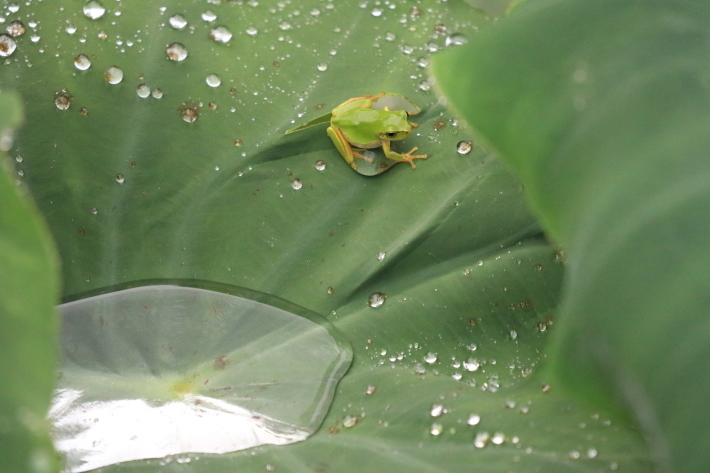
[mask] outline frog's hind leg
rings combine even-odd
[[[345,160],[353,169],[357,169],[357,165],[355,162],[355,158],[363,159],[369,162],[372,162],[372,160],[353,150],[353,148],[344,136],[341,130],[331,127],[327,127],[327,133],[338,151]],[[359,148],[358,151],[362,151]]]

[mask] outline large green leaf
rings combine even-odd
[[[5,471],[22,472],[52,472],[58,469],[57,457],[52,448],[44,416],[48,407],[54,382],[56,322],[53,306],[57,303],[59,290],[56,256],[48,230],[26,194],[24,186],[18,186],[9,173],[12,166],[3,149],[11,143],[13,131],[21,123],[22,107],[18,96],[0,91],[0,325],[0,377],[2,381],[0,391],[0,463]]]
[[[84,17],[77,2],[40,2],[23,6],[7,20],[23,19],[31,31],[16,38],[19,47],[0,69],[0,81],[19,89],[26,101],[28,119],[11,154],[22,157],[23,176],[50,224],[64,262],[65,296],[140,280],[159,278],[202,279],[268,293],[327,316],[353,346],[354,358],[320,430],[304,442],[220,455],[202,455],[133,462],[107,468],[103,471],[205,471],[264,470],[267,465],[289,471],[494,471],[587,471],[623,467],[628,471],[647,471],[646,447],[632,425],[610,422],[607,413],[571,402],[537,373],[556,308],[563,267],[523,202],[521,185],[496,158],[477,144],[466,154],[466,142],[472,138],[433,97],[424,67],[432,50],[463,42],[491,24],[486,15],[462,2],[298,2],[172,2],[164,9],[139,0],[105,3],[106,13],[96,21]],[[405,95],[422,108],[417,133],[395,149],[417,146],[430,157],[414,170],[404,163],[374,178],[357,174],[340,157],[322,128],[315,127],[284,137],[283,132],[320,115],[349,98],[383,91]],[[166,58],[166,45],[182,42],[189,55],[177,63]],[[225,44],[208,39],[215,26],[226,26],[234,36]],[[122,83],[106,84],[103,73],[113,65],[123,69]],[[142,84],[163,90],[162,98],[140,98],[136,88]],[[78,53],[89,57],[92,67],[81,72],[73,66]],[[388,297],[380,308],[368,307],[368,298],[379,291]],[[170,17],[181,14],[189,24],[181,31],[170,26]],[[213,88],[205,84],[208,75],[217,73],[222,85]],[[200,112],[193,124],[181,119],[187,109]],[[449,411],[436,418],[430,414],[438,403]],[[466,425],[470,414],[481,415],[478,425]],[[218,17],[211,23],[201,18],[209,9]],[[431,435],[434,423],[441,423],[442,434]]]
[[[658,470],[693,472],[710,470],[710,364],[710,333],[708,329],[710,202],[710,93],[710,64],[707,59],[710,6],[707,2],[568,1],[549,0],[523,3],[495,30],[479,36],[469,46],[439,57],[434,69],[447,98],[486,141],[508,159],[523,178],[532,203],[547,229],[569,252],[569,269],[559,333],[550,357],[561,386],[598,406],[612,406],[638,421],[651,447]]]

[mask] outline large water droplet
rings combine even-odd
[[[319,63],[317,66],[317,70],[323,72],[327,70],[328,68],[328,64],[326,63]]]
[[[150,87],[145,84],[140,84],[136,89],[136,91],[137,95],[141,98],[146,98],[150,96]]]
[[[424,356],[426,357],[424,359],[426,363],[431,364],[435,363],[436,362],[438,358],[436,353],[430,352],[429,352]]]
[[[91,65],[91,61],[90,60],[87,56],[83,54],[78,54],[74,59],[74,64],[77,70],[85,70],[89,69]]]
[[[96,1],[92,1],[83,7],[83,12],[86,17],[90,19],[95,20],[100,18],[104,15],[106,11],[104,7],[100,3]]]
[[[458,142],[457,147],[457,152],[462,155],[464,155],[468,154],[472,151],[473,147],[473,143],[472,141],[464,140],[466,141],[462,141]]]
[[[65,88],[60,91],[55,93],[55,103],[56,107],[60,110],[67,110],[70,106],[73,98]]]
[[[481,419],[480,415],[476,414],[470,414],[468,419],[467,422],[468,425],[473,426],[478,425]]]
[[[291,185],[292,189],[296,190],[300,190],[303,186],[303,184],[301,180],[299,179],[294,179],[291,183]]]
[[[320,171],[322,171],[326,169],[326,165],[325,161],[321,160],[318,160],[315,164],[315,168]]]
[[[233,35],[227,28],[223,26],[218,27],[213,29],[210,34],[210,39],[211,39],[217,42],[226,43],[231,39]]]
[[[216,20],[217,19],[217,15],[212,11],[210,10],[206,10],[201,16],[204,21],[208,22],[212,22]]]
[[[434,405],[433,405],[430,411],[431,418],[432,417],[439,417],[443,415],[443,414],[447,412],[446,408],[441,404],[436,404]]]
[[[386,299],[386,294],[380,292],[376,292],[371,295],[368,300],[368,304],[370,307],[377,308],[383,305]]]
[[[218,87],[221,83],[221,81],[219,77],[215,74],[211,74],[206,77],[206,83],[211,87]]]
[[[0,57],[7,57],[11,55],[16,49],[16,42],[10,36],[4,35],[0,35]]]
[[[11,36],[15,37],[20,36],[24,34],[26,30],[24,24],[19,21],[12,21],[6,28],[7,33]]]
[[[474,446],[477,448],[481,448],[485,447],[488,443],[490,439],[490,434],[487,432],[478,432],[475,437],[474,440]]]
[[[446,46],[457,45],[461,45],[466,43],[467,39],[464,35],[459,33],[456,33],[446,38],[445,43]]]
[[[129,289],[68,303],[58,307],[62,321],[60,378],[49,415],[57,448],[66,455],[67,469],[76,473],[126,461],[155,458],[184,463],[194,457],[187,452],[224,453],[270,444],[282,445],[306,439],[317,430],[329,408],[337,383],[349,366],[352,355],[349,345],[326,321],[303,310],[304,317],[280,308],[283,302],[273,299],[274,306],[224,293],[242,290],[222,287],[216,292],[201,289],[163,285]],[[271,301],[270,297],[262,294],[258,300]]]
[[[479,369],[480,365],[479,361],[477,359],[473,358],[469,358],[469,359],[463,362],[463,367],[468,371],[475,371]]]
[[[497,432],[491,437],[490,441],[495,445],[501,445],[505,440],[505,436],[502,432]]]
[[[187,50],[182,44],[178,43],[173,43],[168,45],[166,49],[166,53],[168,58],[173,61],[182,61],[187,58],[188,54]]]
[[[373,8],[373,10],[371,12],[372,16],[376,17],[380,17],[383,13],[383,10],[380,8]]]
[[[104,78],[108,83],[113,85],[118,84],[122,81],[124,75],[122,70],[116,66],[112,66],[106,70],[104,74]]]
[[[169,18],[169,23],[173,28],[178,29],[183,29],[188,23],[186,19],[181,15],[180,14],[176,14]]]

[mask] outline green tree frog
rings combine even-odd
[[[372,160],[360,153],[366,149],[382,147],[385,157],[396,162],[407,162],[415,169],[414,159],[426,159],[428,155],[412,155],[419,148],[415,147],[406,153],[398,153],[391,149],[391,142],[405,139],[417,125],[408,121],[408,116],[418,113],[420,109],[405,98],[395,94],[380,93],[376,95],[351,98],[338,106],[329,114],[315,119],[288,132],[294,132],[314,125],[330,122],[327,133],[344,159],[353,169],[357,169],[356,158],[372,162]],[[398,108],[405,108],[402,110],[392,110],[387,106],[382,107],[376,103],[382,99],[383,104],[391,101]]]

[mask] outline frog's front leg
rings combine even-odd
[[[372,162],[372,160],[354,151],[352,147],[345,137],[340,129],[332,127],[327,127],[327,133],[333,142],[336,148],[345,160],[353,169],[357,169],[357,166],[355,162],[355,158],[363,159],[369,162]]]
[[[419,148],[415,147],[406,153],[398,153],[391,150],[390,143],[392,143],[388,140],[382,140],[382,146],[385,156],[389,159],[400,162],[407,162],[412,165],[413,170],[416,166],[413,161],[415,159],[427,159],[428,155],[413,155],[411,154]]]

